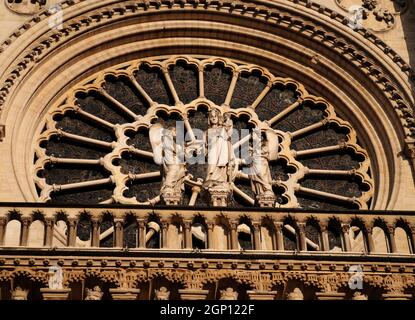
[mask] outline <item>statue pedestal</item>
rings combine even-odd
[[[247,291],[247,293],[249,297],[250,300],[267,300],[265,301],[271,300],[275,300],[276,294],[277,296],[277,291]]]
[[[41,288],[40,291],[43,297],[43,300],[68,300],[69,296],[69,293],[72,291],[69,289],[57,289]]]
[[[180,205],[181,200],[182,196],[179,192],[179,194],[175,193],[166,193],[162,195],[162,197],[164,201],[167,206],[176,206]]]
[[[117,288],[115,289],[110,289],[109,291],[111,295],[113,300],[137,300],[138,298],[138,294],[140,293],[140,289],[121,288]]]
[[[181,300],[206,300],[209,290],[193,289],[180,289],[179,292]]]
[[[268,208],[272,208],[275,207],[276,198],[275,195],[270,193],[271,194],[266,194],[260,195],[257,197],[258,203],[260,207]]]
[[[382,294],[382,298],[385,300],[410,300],[412,299],[412,295],[411,294],[395,293],[389,293],[387,294]]]
[[[344,299],[346,295],[345,293],[329,292],[320,292],[316,293],[317,300],[344,300]]]
[[[228,188],[222,187],[215,187],[208,190],[211,198],[211,205],[214,207],[225,207],[228,205],[228,201],[230,194],[230,192]]]

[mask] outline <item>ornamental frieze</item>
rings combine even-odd
[[[411,2],[406,0],[399,0],[395,1],[391,0],[335,0],[336,4],[345,12],[349,13],[351,19],[350,24],[355,28],[365,28],[376,33],[388,31],[395,27],[398,17],[406,13]]]

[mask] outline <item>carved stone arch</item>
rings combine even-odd
[[[283,224],[283,229],[284,249],[287,250],[295,250],[295,251],[300,249],[300,245],[299,226],[298,227],[297,219],[291,215],[289,215],[284,219]]]
[[[313,93],[323,96],[342,111],[338,114],[353,124],[364,146],[371,155],[376,193],[371,205],[374,209],[394,209],[404,204],[397,202],[399,179],[408,173],[409,165],[396,156],[412,138],[411,115],[408,111],[414,103],[408,78],[411,69],[393,52],[383,53],[387,45],[365,30],[360,30],[350,35],[350,29],[343,24],[345,17],[327,9],[310,3],[281,1],[276,2],[260,1],[261,10],[256,9],[258,3],[248,3],[245,10],[233,10],[239,3],[224,1],[219,7],[215,2],[204,5],[186,1],[181,4],[171,3],[170,9],[164,4],[156,5],[152,3],[140,4],[134,11],[123,1],[117,4],[117,11],[122,6],[124,15],[108,14],[113,9],[109,0],[98,3],[91,1],[75,1],[63,3],[65,32],[48,32],[47,15],[44,11],[23,27],[1,47],[5,57],[0,68],[7,71],[1,79],[4,84],[0,89],[3,106],[2,120],[13,134],[6,136],[5,149],[13,151],[7,160],[15,170],[17,178],[9,177],[10,181],[16,180],[19,197],[16,201],[35,201],[36,189],[27,178],[32,175],[31,167],[18,165],[18,159],[29,159],[32,155],[31,143],[18,147],[16,141],[23,141],[22,137],[32,136],[39,122],[29,120],[31,114],[37,114],[42,118],[56,97],[56,92],[62,92],[91,73],[102,69],[102,65],[128,61],[133,57],[166,54],[181,54],[191,46],[193,51],[227,57],[237,54],[241,60],[267,67],[272,71],[279,69],[284,76],[301,77],[305,85]],[[142,15],[144,11],[153,21],[139,30],[146,30],[148,37],[138,49],[124,40],[132,36],[142,37],[137,28],[131,28],[128,18]],[[166,15],[185,10],[189,19],[181,25],[183,32],[177,31],[174,22],[166,26],[166,39],[158,39],[154,31]],[[78,35],[85,31],[98,25],[111,26],[112,33],[102,27],[102,39],[113,39],[105,52],[94,52],[93,47],[99,45],[99,40],[86,39],[84,44]],[[207,34],[206,26],[200,15],[209,20],[209,35],[215,34],[216,39],[209,39],[209,49],[197,39]],[[82,65],[74,66],[72,58],[80,52],[79,47],[85,48]],[[52,72],[39,78],[41,67]],[[19,117],[12,116],[15,106],[20,106]],[[193,23],[193,13],[197,13],[198,23],[197,28]],[[246,26],[256,26],[255,32],[246,32]],[[287,21],[297,21],[305,28],[299,28]],[[195,35],[184,39],[187,31],[192,29]],[[346,84],[351,80],[347,91],[338,89]],[[403,112],[408,120],[401,121],[400,116]],[[171,41],[175,32],[179,42]],[[278,19],[276,12],[288,19]],[[60,65],[59,76],[54,66]],[[225,21],[223,25],[218,24],[219,18]],[[380,174],[381,167],[388,171]],[[272,32],[259,32],[271,28]],[[309,67],[315,72],[310,76]],[[255,49],[250,43],[258,43]],[[321,88],[320,83],[328,84]],[[26,87],[30,82],[31,90]]]
[[[191,224],[192,244],[192,248],[195,249],[208,249],[208,228],[207,224],[206,219],[202,214],[198,213],[198,214],[193,215],[192,223]]]
[[[322,251],[323,245],[322,233],[322,229],[320,225],[320,221],[314,216],[309,216],[306,218],[306,222],[304,232],[307,239],[306,242],[307,246],[307,250],[314,251]]]
[[[285,277],[284,282],[276,285],[273,289],[277,291],[277,300],[288,300],[290,296],[294,293],[299,293],[299,290],[293,291],[297,288],[301,291],[301,295],[298,296],[297,299],[300,299],[302,294],[302,300],[316,300],[316,293],[321,290],[322,285],[317,282],[311,282],[307,280],[307,278],[295,275],[296,274],[287,274]]]
[[[385,253],[390,252],[392,251],[391,246],[389,233],[390,231],[389,225],[385,219],[377,218],[376,220],[375,218],[371,227],[372,229],[372,239],[374,246],[374,252],[378,252]]]
[[[226,250],[232,248],[231,237],[231,233],[232,223],[228,218],[222,214],[216,216],[214,225],[213,230],[213,239],[212,243],[213,249],[217,249]]]
[[[367,223],[363,219],[357,218],[350,219],[349,237],[351,244],[351,251],[355,252],[369,252],[369,247],[368,230]]]
[[[328,238],[329,250],[330,251],[338,252],[345,251],[345,240],[343,236],[342,229],[342,223],[339,217],[332,216],[334,217],[329,217],[327,223],[327,234]]]
[[[415,244],[414,241],[413,233],[411,228],[411,224],[404,218],[400,218],[395,221],[394,226],[394,237],[395,239],[397,252],[405,254],[414,253]]]

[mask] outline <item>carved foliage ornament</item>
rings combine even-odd
[[[83,203],[152,205],[163,204],[170,205],[269,206],[274,207],[349,208],[366,209],[373,194],[373,181],[370,175],[370,162],[367,152],[359,146],[356,133],[350,124],[337,116],[333,106],[323,99],[312,95],[297,81],[276,76],[262,67],[220,58],[176,56],[169,58],[156,58],[129,62],[104,71],[72,89],[49,113],[36,140],[35,182],[40,201],[59,203]]]
[[[351,24],[355,27],[366,28],[369,30],[376,32],[383,32],[392,29],[396,23],[396,17],[405,13],[410,5],[410,1],[404,0],[335,0],[336,4],[344,11],[348,11]]]

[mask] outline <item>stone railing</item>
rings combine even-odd
[[[254,209],[227,210],[219,209],[176,208],[99,206],[93,207],[65,207],[35,204],[25,204],[19,205],[1,204],[0,209],[0,248],[28,247],[33,249],[44,248],[105,248],[154,249],[175,250],[179,249],[228,251],[233,250],[251,250],[267,252],[278,251],[305,251],[338,253],[355,252],[382,254],[413,254],[415,241],[415,216],[410,212],[362,211],[336,212],[322,212],[298,210]]]

